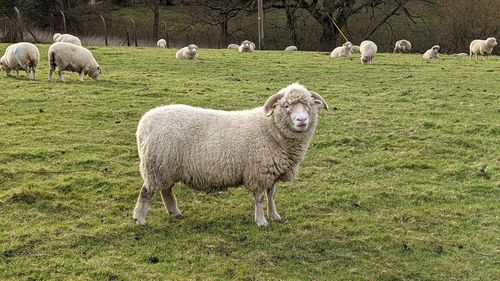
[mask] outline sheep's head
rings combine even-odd
[[[242,47],[243,45],[243,50],[250,50],[252,49],[251,42],[247,40],[244,40],[241,44]]]
[[[438,54],[441,50],[440,46],[439,45],[435,45],[431,48],[434,53]]]
[[[57,42],[57,39],[62,35],[59,33],[55,33],[53,36],[53,41],[56,42]]]
[[[344,43],[343,46],[346,47],[347,47],[347,49],[351,50],[353,46],[354,45],[350,42],[348,41]]]
[[[94,80],[97,81],[99,80],[99,77],[101,73],[101,68],[100,66],[96,66],[98,67],[94,68],[88,72],[88,76]]]
[[[308,90],[303,86],[297,83],[294,83],[282,89],[276,94],[268,98],[264,106],[264,111],[266,116],[270,116],[283,133],[291,132],[296,133],[306,132],[311,128],[315,128],[317,117],[317,111],[320,107],[328,110],[328,106],[325,100],[318,94]]]
[[[194,44],[192,44],[188,46],[188,52],[192,55],[193,55],[197,54],[198,48],[198,46]]]
[[[497,45],[497,41],[496,38],[492,37],[490,37],[486,40],[488,45],[492,47],[495,47]]]
[[[370,58],[366,56],[363,56],[360,58],[363,65],[368,64],[370,62]]]

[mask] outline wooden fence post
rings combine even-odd
[[[137,35],[136,30],[135,22],[132,18],[131,20],[133,28],[133,32],[135,44],[135,47],[138,47],[137,39]]]
[[[167,23],[163,20],[161,21],[163,22],[165,29],[165,35],[166,45],[167,43],[166,47],[169,48],[169,37],[167,29]]]
[[[106,21],[102,15],[99,15],[103,22],[105,35],[105,46],[108,46],[108,37],[107,26]]]
[[[21,38],[21,41],[24,41],[23,32],[24,29],[23,26],[19,10],[17,7],[14,7],[14,9],[17,15],[18,25]]]
[[[63,29],[64,33],[68,33],[67,32],[66,18],[64,12],[61,10],[59,10],[63,18]]]

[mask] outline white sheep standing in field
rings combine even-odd
[[[239,52],[253,52],[255,49],[255,44],[252,42],[248,40],[244,40],[239,47]]]
[[[351,49],[351,53],[360,53],[360,47],[357,45],[353,45]]]
[[[363,65],[367,64],[371,64],[373,63],[373,59],[375,56],[377,52],[377,45],[373,42],[369,40],[366,40],[361,42],[360,46],[360,50],[361,56],[360,58]]]
[[[297,47],[292,45],[293,46],[289,46],[285,48],[286,53],[287,52],[291,52],[299,50],[298,49]]]
[[[340,47],[336,47],[331,53],[331,58],[344,57],[350,57],[351,55],[351,49],[353,45],[350,41],[346,42],[341,46]]]
[[[482,55],[484,59],[485,58],[492,54],[493,48],[497,45],[497,41],[495,37],[490,37],[485,40],[473,40],[470,44],[470,59],[475,54],[477,60],[478,56],[478,55]]]
[[[97,81],[101,73],[101,68],[94,58],[91,52],[86,48],[69,43],[61,42],[56,42],[50,46],[48,53],[48,57],[50,69],[48,81],[51,82],[53,73],[58,66],[59,77],[61,82],[64,82],[64,77],[62,71],[67,70],[79,73],[79,78],[82,83],[84,75],[87,75]]]
[[[53,35],[54,42],[61,42],[70,43],[78,46],[82,46],[81,40],[77,37],[70,34],[61,34],[57,33]]]
[[[6,72],[6,75],[9,76],[12,70],[16,70],[16,75],[19,79],[19,70],[25,70],[30,80],[35,80],[35,76],[36,68],[39,62],[40,54],[39,49],[34,45],[30,43],[24,42],[13,44],[7,47],[4,55],[0,59],[0,69]]]
[[[229,44],[227,48],[228,49],[239,49],[240,45],[236,44]]]
[[[240,111],[226,111],[198,108],[185,105],[168,105],[152,109],[142,116],[136,133],[140,163],[140,172],[144,182],[132,216],[140,226],[146,224],[146,217],[152,197],[156,191],[160,191],[166,211],[173,216],[181,215],[172,188],[176,182],[180,182],[194,189],[211,193],[226,190],[230,187],[244,185],[255,197],[255,221],[260,226],[268,226],[263,209],[263,200],[266,193],[268,204],[268,216],[273,220],[282,221],[276,209],[274,199],[277,181],[289,181],[294,179],[316,129],[318,108],[328,109],[326,102],[320,95],[307,89],[303,86],[296,83],[290,85],[268,98],[263,107]]]
[[[441,49],[439,45],[434,45],[431,49],[427,50],[423,55],[423,59],[438,59],[439,57],[439,53]]]
[[[190,45],[185,47],[181,49],[176,52],[176,58],[179,59],[191,59],[189,60],[197,59],[198,57],[198,46],[193,44]]]
[[[165,39],[159,39],[157,43],[157,47],[161,48],[165,48],[167,47],[167,43]]]
[[[410,42],[410,41],[404,39],[397,41],[395,44],[394,53],[410,53],[411,51],[412,46]]]

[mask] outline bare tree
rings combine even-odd
[[[150,8],[153,13],[153,25],[152,36],[154,41],[158,40],[158,31],[159,25],[160,11],[160,7],[161,1],[159,0],[146,0],[145,2],[146,6]]]
[[[236,0],[232,1],[222,0],[193,0],[189,1],[182,1],[186,5],[197,6],[202,8],[193,13],[197,20],[209,25],[216,26],[220,29],[220,46],[226,46],[229,42],[229,21],[238,16],[241,12],[248,11],[253,11],[254,0]]]
[[[411,19],[418,17],[411,10],[410,4],[417,3],[435,4],[435,0],[332,0],[283,0],[281,1],[274,1],[267,5],[267,7],[282,8],[286,8],[291,2],[295,2],[296,6],[305,10],[322,26],[322,32],[320,38],[320,44],[319,48],[322,50],[330,50],[337,45],[337,39],[340,35],[338,30],[333,23],[334,21],[340,29],[345,26],[349,17],[361,12],[378,10],[377,18],[380,19],[372,25],[363,38],[368,38],[381,26],[389,20],[393,16],[401,12]],[[381,16],[379,13],[383,13]]]

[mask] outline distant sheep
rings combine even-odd
[[[160,191],[167,212],[175,217],[180,215],[173,189],[175,183],[180,182],[194,189],[211,193],[225,190],[243,185],[255,196],[255,221],[260,227],[269,225],[264,216],[263,201],[266,194],[268,215],[272,220],[281,221],[274,202],[277,181],[289,181],[295,178],[315,131],[317,123],[317,111],[321,108],[328,109],[326,102],[320,95],[298,84],[292,84],[268,98],[263,107],[240,111],[227,111],[206,109],[177,104],[158,107],[145,113],[139,122],[136,136],[140,161],[140,172],[144,182],[133,213],[133,217],[139,225],[144,225],[151,200],[156,191]]]
[[[227,48],[228,49],[239,49],[240,45],[236,44],[229,44]]]
[[[465,57],[470,56],[466,53],[456,53],[458,54],[454,54],[454,56],[463,57]]]
[[[48,81],[51,82],[53,73],[58,66],[59,77],[61,82],[65,82],[62,71],[66,70],[79,73],[79,78],[82,83],[84,75],[87,75],[97,82],[101,73],[101,68],[94,58],[91,52],[86,48],[69,43],[61,42],[56,42],[50,46],[48,53],[49,64],[50,68]]]
[[[350,57],[351,55],[351,49],[353,45],[351,42],[346,42],[341,46],[334,49],[331,53],[331,58],[344,57]]]
[[[423,55],[423,59],[438,59],[439,57],[439,53],[441,49],[439,45],[434,45],[431,49],[427,50]]]
[[[395,43],[394,53],[410,53],[411,51],[412,46],[410,42],[407,40],[403,39],[398,41]]]
[[[351,49],[351,53],[360,53],[360,46],[356,45],[353,45]]]
[[[179,59],[186,59],[193,60],[198,58],[198,46],[193,44],[190,45],[181,49],[176,52],[176,58]]]
[[[54,42],[64,42],[73,44],[78,46],[82,46],[81,40],[77,37],[70,34],[61,34],[57,33],[53,35]]]
[[[255,49],[255,44],[252,42],[248,40],[244,40],[239,47],[239,52],[253,52]]]
[[[35,80],[35,76],[36,68],[39,62],[40,55],[39,50],[36,46],[30,43],[22,42],[8,46],[6,50],[4,55],[0,59],[0,69],[6,72],[6,75],[9,76],[12,70],[16,70],[17,78],[19,78],[19,70],[25,70],[30,80]]]
[[[485,40],[473,40],[470,44],[470,57],[471,59],[474,53],[476,56],[476,60],[478,57],[478,55],[482,55],[484,59],[485,58],[492,54],[493,48],[497,45],[497,41],[495,37],[490,37]]]
[[[167,47],[167,43],[165,39],[159,39],[157,43],[157,47],[161,48],[165,48]]]
[[[296,51],[299,49],[295,46],[289,46],[285,48],[286,53],[287,52],[291,52]]]
[[[375,56],[377,52],[377,45],[373,42],[369,40],[366,40],[360,43],[360,50],[361,56],[360,58],[363,65],[369,64],[373,64],[373,59]]]

